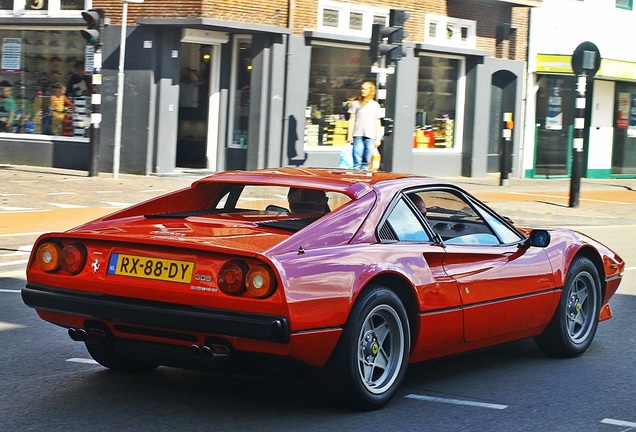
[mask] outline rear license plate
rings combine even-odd
[[[115,253],[111,255],[107,273],[115,275],[129,276],[150,279],[184,283],[190,283],[192,278],[194,262],[165,259],[124,254]]]

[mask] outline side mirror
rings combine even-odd
[[[530,247],[538,247],[543,248],[547,247],[550,243],[551,238],[550,234],[547,230],[539,229],[535,229],[531,231],[531,232],[527,240],[522,245],[527,248]]]

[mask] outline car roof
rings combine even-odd
[[[219,172],[195,181],[191,186],[196,187],[203,184],[220,182],[221,183],[276,185],[295,187],[303,187],[336,191],[343,193],[354,199],[358,199],[365,195],[373,189],[386,187],[401,189],[420,185],[433,184],[447,184],[447,182],[434,178],[409,174],[386,172],[358,171],[348,169],[332,168],[290,168],[273,168],[248,171],[238,170]]]

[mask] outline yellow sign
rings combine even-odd
[[[107,272],[108,274],[128,276],[150,279],[184,283],[190,283],[192,278],[194,263],[189,261],[181,261],[115,253],[111,255]]]

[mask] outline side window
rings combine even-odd
[[[393,209],[385,224],[391,229],[393,235],[388,234],[386,235],[382,234],[388,232],[384,229],[381,230],[381,236],[385,240],[390,239],[404,241],[422,242],[431,241],[430,237],[426,232],[420,221],[407,204],[401,199]],[[395,237],[393,238],[386,238],[388,237]]]
[[[435,231],[442,238],[445,243],[450,244],[496,245],[501,243],[489,225],[475,210],[470,204],[461,197],[448,190],[419,191],[416,195],[426,204],[426,217]],[[416,194],[408,194],[411,196]]]

